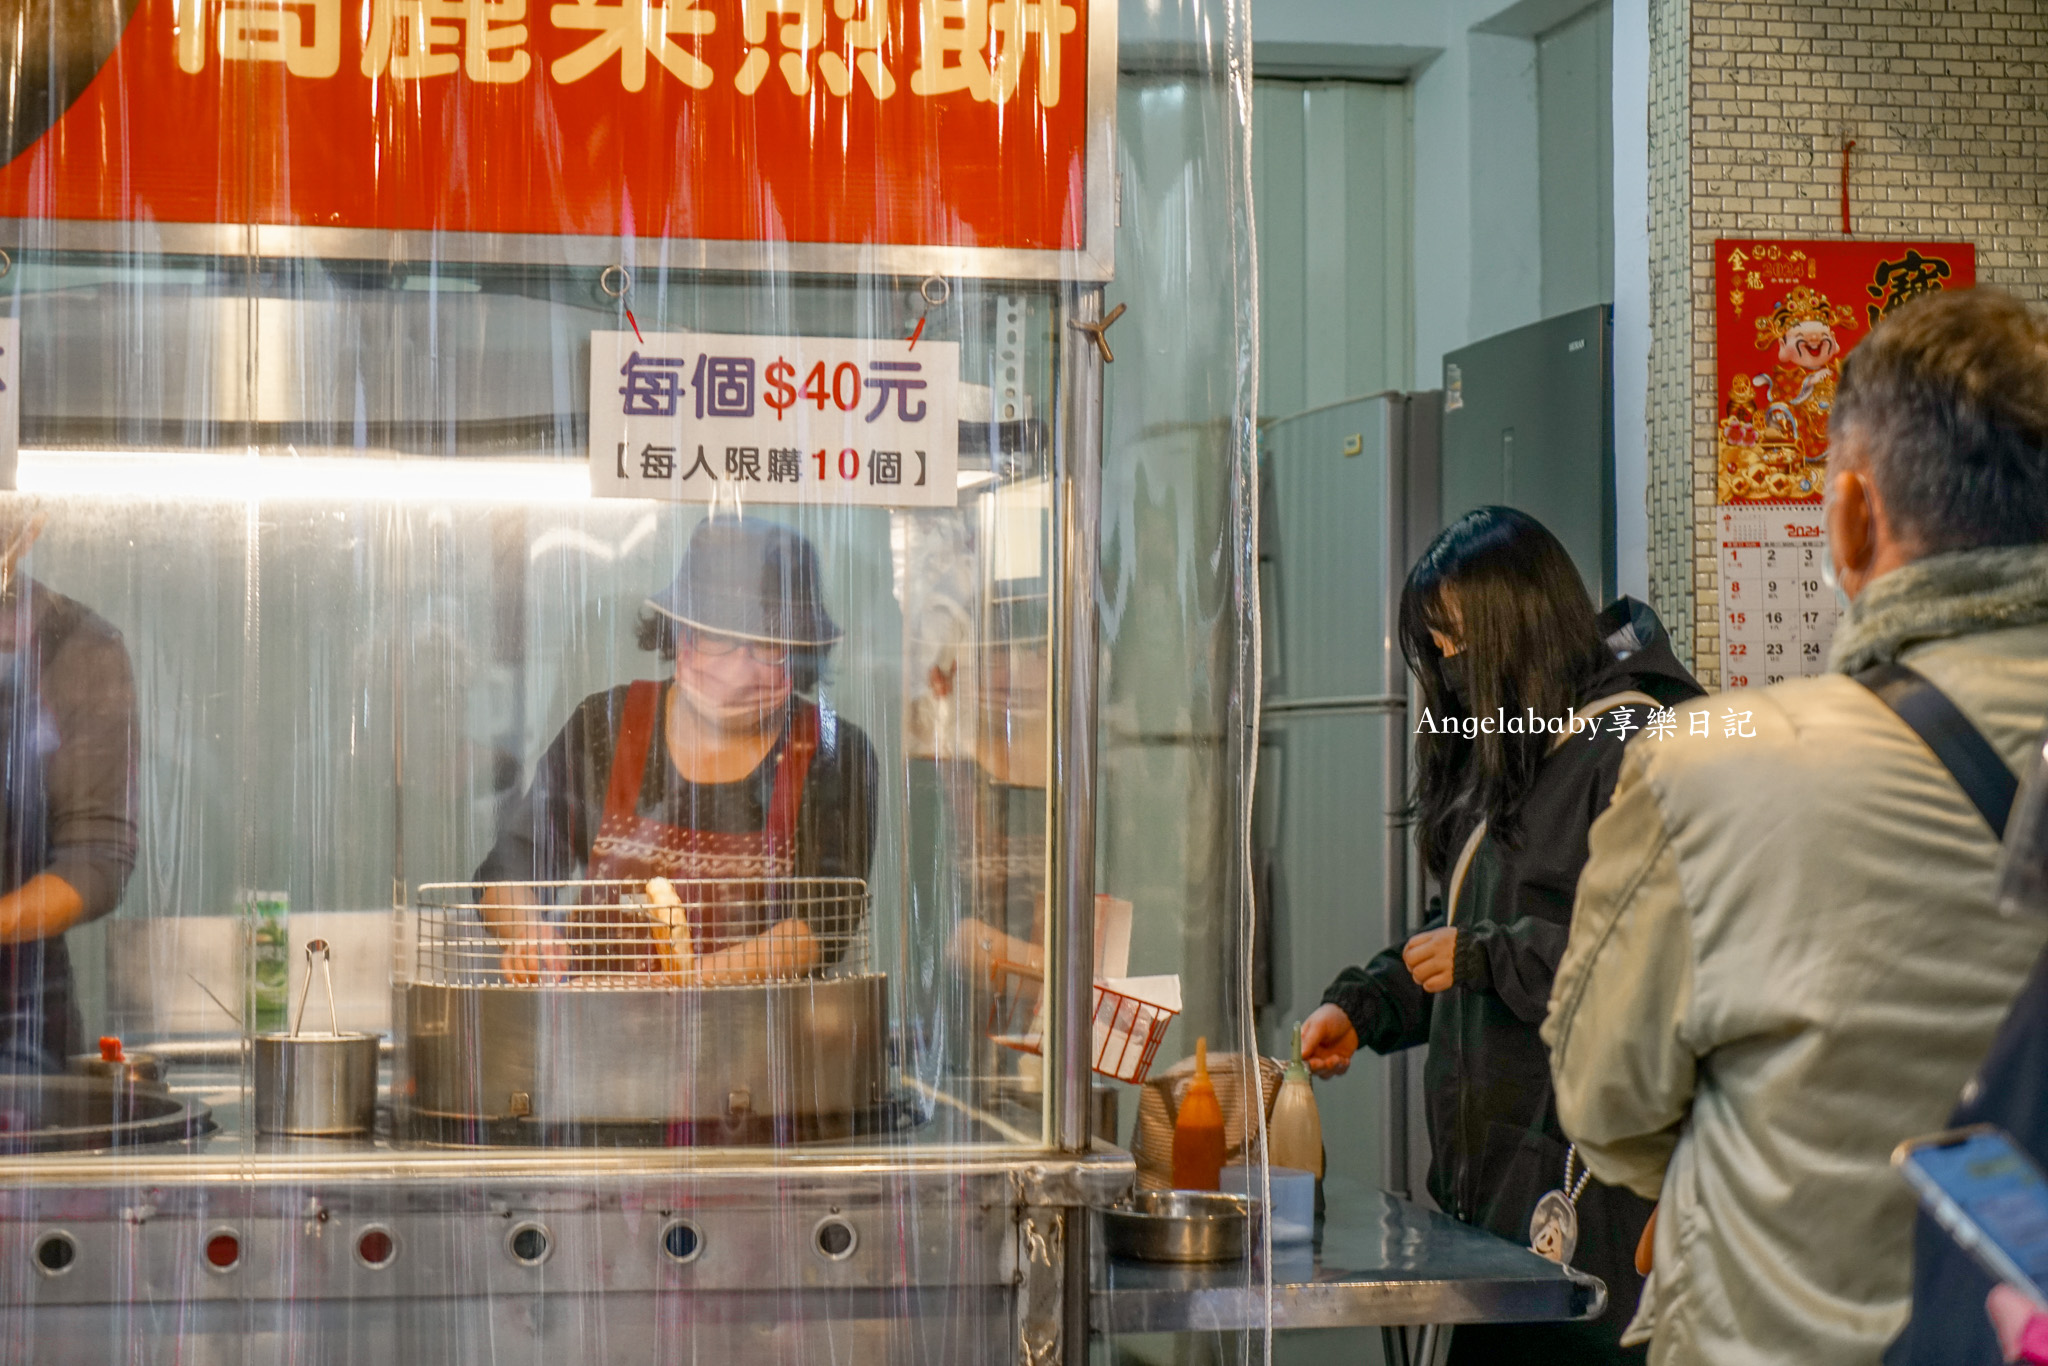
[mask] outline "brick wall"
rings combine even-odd
[[[1978,278],[2037,302],[2048,301],[2048,0],[1847,0],[1825,7],[1759,0],[1651,0],[1651,268],[1653,341],[1649,396],[1652,596],[1704,682],[1718,679],[1717,585],[1712,512],[1714,464],[1713,240],[1723,235],[1838,236],[1841,144],[1855,138],[1850,187],[1853,229],[1858,237],[1965,238],[1976,242]]]

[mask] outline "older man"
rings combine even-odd
[[[1898,1140],[1941,1127],[2048,935],[2048,922],[2002,918],[1992,904],[2001,794],[2048,713],[2048,326],[2007,295],[1980,290],[1928,296],[1891,315],[1848,359],[1834,412],[1827,524],[1834,571],[1851,604],[1835,639],[1831,674],[1690,704],[1714,714],[1705,736],[1681,716],[1677,738],[1632,743],[1609,810],[1597,822],[1546,1024],[1562,1124],[1598,1179],[1662,1199],[1654,1230],[1652,1363],[1872,1365],[1906,1318],[1914,1198],[1887,1163]],[[1749,713],[1751,735],[1727,734],[1729,708]]]

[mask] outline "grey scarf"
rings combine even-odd
[[[1950,552],[1915,561],[1870,583],[1841,620],[1833,640],[1830,669],[1851,674],[1874,664],[1893,661],[1906,649],[1931,641],[2048,623],[2048,546],[2034,545]]]

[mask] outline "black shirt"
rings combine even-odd
[[[575,877],[587,871],[591,842],[603,817],[615,750],[630,684],[584,698],[542,757],[528,793],[508,813],[495,844],[475,874],[479,881],[557,880]],[[795,876],[867,878],[873,851],[877,761],[862,730],[820,706],[818,748],[810,764],[797,823]],[[695,783],[682,776],[669,757],[662,724],[672,683],[662,683],[637,808],[637,814],[682,828],[721,833],[753,833],[766,828],[776,766],[788,733],[774,745],[753,773],[735,783]]]

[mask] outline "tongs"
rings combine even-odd
[[[324,939],[316,938],[308,941],[305,949],[306,961],[306,974],[299,1007],[290,1036],[297,1039],[310,998],[315,952],[319,954],[326,987],[330,1019],[330,1032],[336,1037],[340,1036],[331,968],[331,955],[329,946]]]

